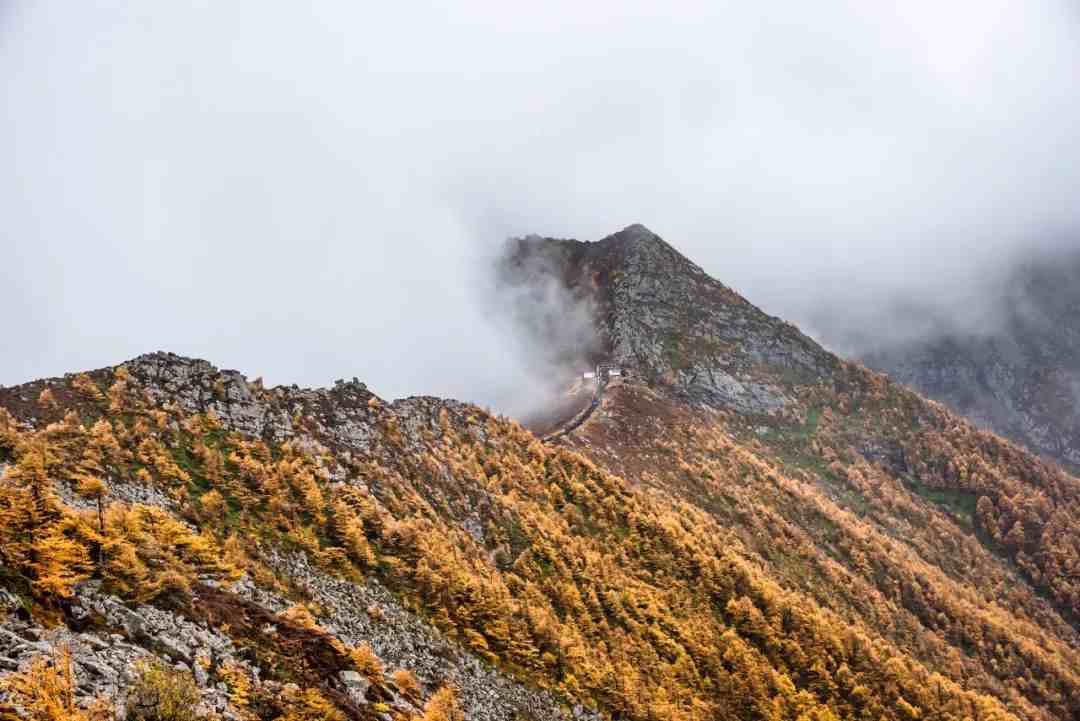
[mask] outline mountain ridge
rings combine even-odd
[[[558,282],[596,314],[595,360],[627,361],[627,375],[609,380],[596,410],[578,427],[547,444],[516,423],[466,403],[421,396],[386,403],[356,380],[323,389],[271,388],[207,363],[165,353],[146,354],[116,367],[0,390],[0,606],[0,663],[15,680],[70,642],[83,703],[101,695],[123,717],[144,674],[121,673],[140,659],[160,659],[194,687],[200,709],[232,719],[452,719],[664,719],[955,719],[1051,721],[1080,713],[1079,573],[1080,481],[878,374],[830,355],[789,324],[763,313],[637,225],[604,244],[536,239],[512,243],[510,284]],[[145,625],[159,629],[165,645],[149,643]]]

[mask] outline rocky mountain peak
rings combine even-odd
[[[658,235],[643,225],[633,224],[594,243],[588,243],[592,246],[590,255],[597,259],[603,259],[610,270],[628,273],[641,268],[650,268],[663,269],[669,272],[705,275],[701,268]]]
[[[634,379],[668,390],[696,402],[754,412],[770,413],[786,405],[784,385],[797,376],[813,377],[829,369],[836,360],[790,324],[766,314],[730,288],[710,276],[668,242],[644,226],[636,223],[594,243],[530,236],[513,241],[501,267],[501,276],[513,285],[559,283],[570,299],[591,309],[597,341],[590,357],[623,366]]]

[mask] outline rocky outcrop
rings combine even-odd
[[[259,671],[242,660],[230,639],[212,628],[194,623],[172,612],[143,604],[128,606],[115,597],[100,592],[97,584],[90,582],[81,587],[70,608],[70,623],[66,626],[44,627],[38,623],[21,617],[18,600],[9,594],[3,599],[8,615],[0,624],[0,668],[7,672],[25,670],[38,658],[55,658],[63,651],[70,651],[78,703],[85,706],[100,697],[111,702],[118,718],[123,718],[129,690],[139,670],[139,662],[154,659],[192,674],[202,697],[200,714],[216,713],[227,719],[240,718],[230,703],[224,686],[212,683],[206,669],[226,663],[241,664],[257,675]]]

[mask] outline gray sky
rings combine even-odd
[[[771,312],[813,328],[823,316],[840,325],[881,323],[875,310],[899,294],[965,313],[1009,257],[1077,240],[1080,223],[1080,15],[1067,0],[858,2],[674,3],[607,2],[339,3],[191,2],[0,2],[0,306],[5,312],[0,384],[105,365],[157,348],[199,356],[272,382],[320,385],[354,374],[388,397],[429,391],[517,409],[522,361],[476,293],[481,262],[506,235],[532,233],[594,240],[634,222],[646,223],[714,275]]]

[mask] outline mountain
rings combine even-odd
[[[833,356],[790,325],[755,308],[640,225],[596,242],[525,238],[511,243],[498,271],[505,289],[556,284],[563,298],[588,310],[593,331],[575,354],[559,346],[568,392],[539,434],[468,404],[423,396],[386,403],[355,380],[326,389],[272,388],[204,362],[156,352],[110,368],[0,390],[0,584],[4,589],[0,649],[7,711],[39,717],[190,719],[194,713],[241,719],[716,719],[1063,719],[1080,717],[1080,480],[884,377]],[[617,365],[623,375],[581,379],[584,363]],[[540,342],[557,342],[558,324],[535,325]]]
[[[945,328],[903,343],[883,343],[864,356],[864,362],[979,423],[1075,470],[1080,469],[1080,253],[1073,251],[1022,265],[1007,278],[999,297],[992,302],[996,317],[990,328],[965,331]]]
[[[788,400],[773,374],[759,375],[758,368],[783,369],[794,378],[811,379],[829,371],[838,361],[791,325],[762,312],[729,288],[716,281],[644,226],[635,225],[594,244],[530,237],[514,241],[501,272],[510,284],[535,282],[537,267],[560,278],[574,298],[595,309],[597,339],[592,356],[633,369],[635,376],[649,384],[676,389],[683,400],[726,405],[751,414],[782,408]]]

